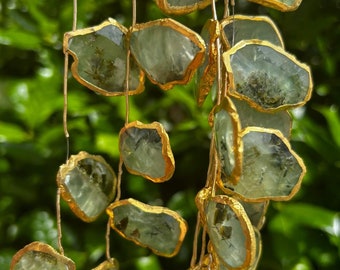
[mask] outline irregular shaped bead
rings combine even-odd
[[[111,227],[119,233],[123,237],[141,246],[150,248],[155,254],[167,257],[171,257],[177,254],[185,236],[187,229],[187,225],[184,219],[177,213],[167,208],[159,206],[151,206],[130,198],[130,199],[118,201],[110,205],[107,209],[107,213],[110,217],[110,221]]]
[[[240,124],[238,116],[235,107],[227,96],[221,102],[221,104],[214,108],[212,114],[214,115],[213,122],[213,128],[216,148],[219,158],[222,174],[229,179],[235,183],[237,183],[241,173],[241,162],[242,144],[239,136],[240,128]]]
[[[141,68],[144,70],[150,81],[158,85],[164,90],[168,90],[177,84],[186,84],[192,77],[195,71],[203,60],[205,48],[205,43],[199,35],[190,29],[179,23],[173,20],[168,18],[135,25],[130,34],[130,48],[133,55]]]
[[[110,18],[108,20],[97,26],[78,30],[65,33],[64,40],[64,51],[70,53],[76,61],[71,65],[72,73],[76,80],[90,89],[105,96],[111,96],[124,95],[125,87],[127,50],[126,45],[126,39],[127,29],[114,20]],[[130,61],[129,90],[129,95],[141,93],[144,89],[144,75],[135,62],[131,57]]]
[[[140,175],[154,182],[163,182],[169,180],[174,173],[175,165],[174,157],[172,153],[168,136],[162,125],[158,122],[154,122],[151,124],[144,124],[138,121],[127,124],[120,132],[119,137],[119,147],[122,158],[127,169],[130,173]]]
[[[70,259],[60,254],[56,251],[50,246],[46,244],[39,242],[32,242],[20,250],[13,256],[12,261],[10,266],[10,270],[75,270],[76,268],[74,262]]]
[[[243,40],[248,40],[252,39],[265,40],[283,48],[284,46],[282,38],[280,33],[273,21],[269,17],[263,16],[251,16],[237,15],[233,15],[226,18],[221,21],[221,29],[222,39],[227,49],[231,48],[233,46],[239,42]]]
[[[85,222],[92,222],[103,212],[115,196],[117,179],[115,174],[109,164],[100,156],[91,155],[86,152],[82,151],[75,155],[71,156],[67,163],[61,166],[57,175],[57,184],[61,191],[62,198],[67,202],[74,213]]]
[[[223,54],[223,59],[229,76],[230,84],[229,94],[237,98],[246,100],[251,106],[261,111],[271,112],[295,107],[304,105],[310,99],[313,86],[310,69],[308,66],[297,61],[294,56],[287,53],[281,48],[266,41],[252,40],[242,41]]]
[[[253,2],[272,8],[285,12],[289,11],[293,11],[297,9],[301,3],[303,1],[301,0],[249,0],[247,1]]]
[[[196,203],[198,208],[203,210],[201,213],[205,228],[209,235],[213,250],[218,259],[227,269],[245,269],[254,263],[256,256],[256,241],[253,227],[247,215],[242,206],[237,200],[225,195],[217,195],[210,198],[206,189],[202,189],[198,194],[196,198]]]
[[[302,160],[291,148],[289,143],[278,130],[265,129],[253,127],[247,127],[241,134],[243,145],[242,172],[239,182],[235,185],[225,180],[224,185],[229,189],[224,189],[225,192],[238,196],[243,200],[251,202],[270,200],[288,200],[294,196],[299,189],[302,179],[305,174],[306,170],[305,166]]]
[[[173,14],[180,15],[187,14],[199,9],[202,9],[211,4],[211,0],[179,0],[156,0],[156,3],[158,6],[164,13],[169,14]]]

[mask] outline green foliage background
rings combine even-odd
[[[63,63],[62,45],[63,33],[70,30],[72,25],[72,1],[60,0],[0,0],[0,269],[8,269],[11,258],[17,251],[30,242],[39,240],[56,247],[55,199],[56,193],[55,175],[60,165],[65,162],[66,150],[62,124],[62,110],[63,106],[62,85]],[[308,171],[300,191],[292,201],[272,203],[268,211],[266,224],[262,230],[263,244],[263,255],[258,269],[292,269],[299,270],[322,269],[340,269],[340,198],[339,194],[340,174],[340,117],[339,113],[340,95],[340,49],[340,0],[304,0],[299,9],[291,13],[282,13],[244,1],[237,0],[235,13],[255,15],[269,15],[277,24],[282,33],[287,51],[296,55],[300,61],[308,63],[312,68],[315,86],[312,100],[303,108],[295,112],[292,139],[293,148],[305,161]],[[123,198],[132,197],[147,203],[164,205],[180,212],[189,224],[189,232],[178,256],[171,259],[160,258],[112,233],[111,254],[119,260],[121,269],[144,269],[159,270],[187,269],[189,265],[196,212],[194,197],[205,181],[208,162],[209,136],[210,129],[206,120],[211,107],[209,100],[201,109],[195,105],[192,82],[186,86],[177,86],[166,93],[147,82],[145,92],[130,99],[130,121],[137,120],[145,122],[160,121],[167,126],[176,162],[176,171],[172,180],[162,184],[154,184],[123,172]],[[70,77],[69,84],[69,130],[71,137],[71,154],[81,150],[103,155],[115,169],[118,164],[118,133],[124,122],[125,110],[124,99],[120,97],[106,98],[86,89]],[[63,241],[66,254],[76,262],[78,269],[90,269],[104,260],[106,215],[90,224],[83,223],[74,216],[66,204],[62,202]],[[109,17],[115,18],[127,27],[131,24],[131,1],[105,0],[98,1],[88,0],[78,2],[78,28],[97,25]],[[190,15],[173,17],[199,33],[212,11],[208,8]],[[164,16],[151,1],[138,1],[137,22],[153,20]],[[220,18],[223,11],[223,1],[219,0],[217,5]]]

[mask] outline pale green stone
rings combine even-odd
[[[129,127],[123,132],[120,137],[120,147],[121,153],[125,166],[137,173],[147,175],[153,178],[162,178],[165,174],[166,164],[163,155],[162,151],[162,147],[163,147],[161,138],[156,129],[145,129],[133,127]]]
[[[68,266],[64,263],[60,261],[55,257],[49,254],[43,252],[35,251],[27,251],[20,259],[16,264],[14,268],[14,270],[69,270]]]
[[[262,226],[264,221],[264,216],[266,212],[268,204],[268,202],[267,201],[261,202],[245,202],[241,200],[239,200],[247,214],[247,215],[253,226],[259,228],[259,230]]]
[[[125,91],[126,63],[127,52],[125,44],[126,40],[125,35],[119,28],[113,25],[108,25],[97,31],[82,35],[78,35],[74,36],[69,39],[69,50],[75,54],[79,61],[77,71],[81,79],[99,88],[108,92],[121,92]],[[137,89],[139,85],[139,81],[140,71],[135,62],[131,58],[130,65],[129,89]]]
[[[254,126],[266,128],[270,128],[280,130],[285,137],[288,138],[290,137],[292,123],[292,119],[287,111],[281,111],[272,113],[266,112],[261,112],[251,107],[247,102],[239,100],[235,98],[232,100],[237,110],[242,128],[245,128],[249,126]]]
[[[136,60],[148,75],[155,81],[160,84],[164,84],[182,80],[185,76],[188,67],[197,54],[201,49],[187,37],[174,29],[167,26],[155,25],[131,33],[130,45],[131,51]]]
[[[235,91],[239,94],[246,97],[256,104],[264,109],[275,109],[281,106],[296,106],[301,104],[309,98],[311,86],[310,83],[310,76],[309,72],[286,55],[268,46],[249,43],[244,46],[240,46],[230,57],[230,63],[234,79]]]
[[[234,142],[234,130],[231,117],[228,112],[222,109],[215,114],[214,121],[214,129],[216,146],[220,161],[221,165],[222,171],[226,176],[230,176],[232,173],[235,166]]]
[[[224,34],[230,46],[236,45],[239,41],[253,39],[266,40],[270,42],[275,45],[283,47],[283,43],[279,33],[273,26],[273,25],[266,20],[252,20],[250,16],[249,18],[236,18],[223,27]]]
[[[205,0],[167,0],[167,1],[169,5],[169,6],[182,7],[195,5],[202,2],[207,1]]]
[[[65,186],[79,208],[79,209],[83,211],[87,217],[94,218],[103,212],[113,198],[113,190],[115,177],[105,165],[91,158],[86,158],[79,161],[78,162],[76,167],[68,172],[67,173],[64,182]]]
[[[166,213],[156,213],[148,212],[132,204],[117,205],[113,210],[115,227],[124,234],[126,238],[131,239],[153,250],[158,254],[165,255],[169,255],[173,254],[179,244],[179,240],[182,232],[180,226],[179,221],[172,216]]]
[[[207,222],[207,228],[210,239],[214,245],[214,249],[219,258],[231,267],[240,267],[245,263],[247,251],[246,237],[239,219],[231,207],[227,205],[215,202],[211,200],[207,203],[207,205],[205,210]]]
[[[276,197],[286,197],[290,195],[297,184],[301,176],[304,172],[303,169],[296,158],[292,154],[287,146],[276,134],[264,132],[251,131],[243,136],[243,160],[242,173],[239,182],[235,185],[228,184],[227,186],[231,188],[236,192],[248,199],[270,198],[272,199]]]

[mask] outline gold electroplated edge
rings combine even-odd
[[[247,20],[255,22],[259,21],[268,23],[272,28],[277,35],[278,39],[280,40],[281,46],[283,49],[284,47],[284,42],[281,34],[278,28],[272,19],[267,16],[251,16],[239,14],[235,14],[237,15],[230,16],[225,18],[221,20],[220,25],[220,31],[222,39],[222,41],[227,50],[231,48],[232,47],[230,43],[229,42],[224,30],[224,27],[236,20]]]
[[[296,10],[299,6],[301,4],[302,0],[295,0],[295,2],[293,4],[289,5],[276,0],[248,0],[248,1],[263,5],[264,6],[272,8],[285,12],[292,11]]]
[[[202,31],[208,28],[209,38],[209,47],[207,63],[204,67],[202,65],[203,71],[201,78],[198,78],[197,93],[196,99],[198,106],[202,106],[204,102],[212,87],[217,75],[217,55],[218,50],[216,46],[216,40],[220,35],[220,31],[219,22],[210,18],[205,24]]]
[[[162,84],[153,79],[143,67],[134,55],[134,58],[139,66],[144,72],[150,81],[154,84],[158,85],[162,90],[166,91],[171,89],[175,85],[184,85],[188,83],[192,78],[197,68],[202,64],[205,54],[205,50],[206,48],[204,40],[195,32],[189,28],[182,24],[170,18],[164,18],[156,20],[134,25],[129,33],[129,36],[133,34],[134,32],[141,31],[146,28],[156,26],[168,27],[177,32],[188,38],[197,46],[199,50],[193,59],[189,64],[181,80],[172,81]],[[132,56],[134,52],[131,50]]]
[[[302,180],[305,175],[307,170],[305,165],[302,159],[291,147],[291,145],[287,138],[285,138],[281,131],[274,129],[263,128],[257,127],[247,127],[241,131],[240,137],[243,138],[247,134],[251,132],[258,132],[274,134],[281,139],[284,144],[285,144],[289,151],[296,160],[301,169],[301,172],[298,180],[295,185],[292,189],[289,195],[283,196],[269,196],[254,198],[248,198],[228,188],[223,187],[223,191],[230,196],[237,198],[246,202],[262,202],[267,200],[278,201],[287,201],[291,199],[299,190],[301,186]]]
[[[84,151],[80,151],[77,155],[73,155],[68,159],[67,163],[60,166],[56,179],[58,187],[60,188],[61,196],[67,203],[75,215],[85,222],[92,222],[98,218],[105,211],[105,207],[102,212],[97,215],[93,217],[87,216],[85,212],[80,208],[73,197],[68,190],[67,186],[64,184],[64,180],[67,173],[72,170],[77,166],[78,161],[88,158],[95,160],[100,163],[104,165],[110,171],[113,176],[113,186],[112,191],[108,197],[112,201],[115,197],[117,186],[117,177],[114,171],[110,165],[104,160],[104,158],[98,155],[92,155]]]
[[[236,215],[240,223],[245,236],[246,242],[246,247],[247,253],[244,262],[241,266],[237,267],[233,267],[229,265],[217,254],[216,254],[219,259],[219,262],[226,266],[231,270],[243,270],[248,269],[249,266],[253,264],[256,258],[256,241],[254,229],[252,224],[248,217],[248,216],[240,202],[233,198],[226,195],[217,195],[208,199],[218,203],[228,205],[233,211]],[[211,242],[213,250],[216,250],[212,242]],[[207,204],[208,200],[203,203]],[[208,232],[208,227],[207,230]]]
[[[119,270],[119,264],[118,260],[114,258],[110,258],[108,261],[108,259],[104,261],[94,268],[91,270],[111,270],[115,269]],[[108,268],[109,267],[111,268]]]
[[[171,6],[168,2],[167,0],[157,0],[155,1],[160,10],[161,10],[165,13],[171,15],[184,15],[190,13],[199,9],[203,9],[209,5],[211,4],[211,0],[205,0],[199,1],[191,5],[185,6]]]
[[[86,35],[100,30],[110,25],[117,27],[123,34],[126,38],[128,31],[123,25],[119,24],[115,19],[109,18],[102,23],[96,26],[80,29],[74,31],[66,32],[64,35],[63,44],[63,48],[64,54],[69,53],[73,57],[74,61],[71,66],[72,76],[81,84],[93,91],[101,94],[105,96],[121,96],[126,95],[124,91],[111,92],[97,86],[85,80],[79,75],[78,70],[79,59],[76,54],[76,53],[69,49],[68,43],[70,39],[76,36]],[[139,67],[139,83],[137,89],[129,90],[128,93],[130,95],[141,94],[144,90],[144,85],[145,79],[144,72]]]
[[[223,61],[227,71],[230,77],[230,84],[228,94],[232,96],[241,100],[245,100],[249,105],[258,110],[264,112],[274,112],[282,110],[290,109],[302,106],[308,101],[310,100],[312,94],[313,84],[311,70],[308,65],[297,60],[295,56],[287,52],[282,48],[271,43],[267,41],[254,39],[248,40],[243,40],[239,42],[229,50],[223,53]],[[295,64],[307,72],[309,76],[308,88],[304,100],[294,104],[286,104],[273,108],[264,108],[256,103],[251,99],[246,96],[239,93],[236,90],[233,73],[231,65],[230,60],[231,55],[236,53],[240,49],[249,45],[255,45],[266,46],[271,48],[278,53],[286,57]]]
[[[134,127],[140,129],[155,129],[159,135],[161,139],[162,145],[162,155],[164,159],[165,163],[165,169],[164,176],[160,177],[151,177],[150,175],[144,174],[129,167],[124,163],[126,168],[131,174],[140,175],[143,177],[156,183],[160,183],[170,180],[174,172],[175,168],[175,162],[173,154],[171,149],[169,137],[162,124],[158,122],[153,122],[150,124],[145,124],[139,121],[135,121],[129,123],[123,127],[120,131],[119,136],[119,141],[121,140],[121,135],[129,128]],[[119,142],[119,148],[120,153],[122,152],[121,147]]]
[[[75,263],[69,258],[60,254],[55,249],[50,246],[46,244],[41,242],[36,241],[27,245],[21,249],[13,256],[10,267],[10,270],[14,270],[17,263],[19,262],[23,255],[30,251],[35,251],[48,254],[56,258],[62,262],[63,264],[67,266],[69,270],[75,270],[76,268]]]
[[[243,143],[239,134],[241,131],[241,125],[238,113],[234,104],[228,96],[224,96],[219,105],[215,105],[209,115],[209,123],[213,128],[214,124],[214,120],[215,114],[222,110],[226,111],[232,120],[233,130],[233,140],[234,160],[235,164],[231,174],[227,179],[236,185],[239,180],[242,172],[243,156]],[[223,186],[221,177],[217,177],[217,183],[219,187]]]
[[[176,255],[179,251],[183,242],[188,229],[187,221],[181,217],[178,213],[168,208],[160,206],[154,206],[143,203],[132,198],[128,198],[130,199],[120,200],[110,204],[106,209],[106,213],[108,214],[110,220],[110,224],[111,228],[115,230],[118,234],[124,238],[132,241],[136,244],[140,246],[148,248],[153,251],[157,255],[168,257],[172,257]],[[176,246],[173,251],[173,252],[169,254],[161,252],[147,245],[140,242],[135,238],[129,237],[115,227],[113,209],[123,205],[131,205],[138,208],[147,213],[156,214],[165,214],[172,217],[177,221],[178,221],[180,232],[178,236],[178,240]]]

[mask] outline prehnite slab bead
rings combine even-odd
[[[119,147],[122,159],[127,169],[130,173],[140,175],[154,182],[163,182],[169,180],[174,173],[175,163],[171,149],[168,135],[161,124],[157,122],[154,122],[150,124],[144,124],[138,121],[136,121],[126,125],[120,132],[119,137]]]
[[[213,249],[217,256],[220,262],[228,268],[235,269],[245,269],[254,263],[256,255],[256,241],[253,227],[248,217],[241,204],[237,200],[225,195],[217,195],[213,197],[207,197],[207,190],[203,189],[198,194],[196,198],[196,203],[199,209],[203,208],[202,217],[206,231],[207,230]]]
[[[110,260],[107,260],[101,263],[101,264],[91,270],[119,270],[119,265],[118,261],[114,258],[110,258]]]
[[[168,90],[177,84],[186,84],[192,77],[196,69],[203,62],[205,47],[205,43],[199,35],[185,26],[169,18],[168,18],[135,25],[132,29],[130,36],[130,48],[133,55],[140,67],[144,70],[150,81],[158,85],[164,90]]]
[[[13,256],[10,268],[10,270],[75,270],[76,268],[74,262],[70,259],[62,255],[57,252],[50,246],[46,244],[39,242],[32,242],[19,251]]]
[[[205,8],[207,6],[211,4],[211,0],[160,0],[156,0],[156,3],[158,6],[164,13],[169,14],[181,15],[190,13],[196,10]]]
[[[290,138],[292,125],[292,119],[288,111],[268,112],[261,112],[257,110],[250,106],[247,102],[235,98],[231,98],[232,101],[236,108],[237,112],[239,116],[241,127],[243,129],[249,126],[255,126],[259,127],[276,129],[281,131],[286,138]]]
[[[240,124],[238,116],[235,108],[227,97],[222,100],[221,104],[214,108],[213,111],[214,118],[213,121],[213,128],[216,148],[218,155],[222,173],[225,177],[236,183],[240,176],[241,172],[241,167],[242,143],[239,136],[240,128]]]
[[[235,194],[243,200],[251,202],[264,201],[269,199],[278,201],[291,199],[299,189],[303,176],[305,175],[306,169],[302,160],[291,148],[287,139],[277,130],[265,129],[254,127],[247,127],[241,134],[243,145],[242,173],[239,181],[235,186],[226,180],[225,186],[233,191],[224,190],[230,194]]]
[[[72,73],[76,80],[90,89],[105,96],[111,96],[124,95],[125,86],[127,50],[126,45],[126,39],[127,29],[111,18],[97,26],[64,33],[64,52],[70,53],[76,61],[71,65]],[[141,93],[144,89],[144,75],[135,62],[131,57],[130,61],[129,80],[129,95]]]
[[[210,19],[205,24],[201,32],[201,36],[205,42],[206,48],[204,61],[202,65],[198,67],[196,76],[197,80],[197,84],[195,93],[196,95],[197,104],[200,106],[203,104],[213,85],[216,79],[217,69],[217,51],[216,40],[220,35],[219,30],[219,26],[218,21]]]
[[[301,0],[249,0],[247,1],[253,2],[272,8],[285,12],[289,11],[293,11],[297,9],[301,3],[303,1]]]
[[[263,227],[265,220],[265,215],[267,211],[269,204],[269,200],[261,202],[247,202],[240,200],[239,200],[247,214],[249,219],[254,227],[255,227],[259,230]]]
[[[130,198],[130,199],[118,201],[111,204],[107,209],[107,214],[109,215],[111,227],[119,233],[123,237],[134,242],[138,245],[149,248],[156,254],[161,256],[170,257],[175,256],[178,252],[185,236],[187,229],[187,225],[184,219],[177,213],[167,208],[159,206],[151,206]]]
[[[264,40],[268,41],[277,46],[284,47],[284,44],[280,33],[278,29],[274,23],[269,17],[263,16],[252,16],[238,15],[234,15],[226,18],[221,21],[221,28],[222,40],[228,50],[230,48],[239,42],[243,40],[248,40],[253,39]]]
[[[116,191],[117,178],[114,172],[110,166],[101,156],[91,155],[86,152],[82,151],[75,155],[71,156],[67,163],[61,166],[57,175],[57,184],[61,191],[62,198],[67,202],[74,213],[85,222],[90,222],[95,220],[106,208],[114,198]]]
[[[274,45],[266,41],[254,40],[246,40],[240,42],[223,54],[223,59],[229,76],[230,84],[229,94],[237,98],[246,100],[251,106],[261,111],[275,111],[292,108],[304,105],[310,99],[312,90],[312,81],[310,68],[306,65],[297,61],[295,57],[287,53],[280,47]]]

